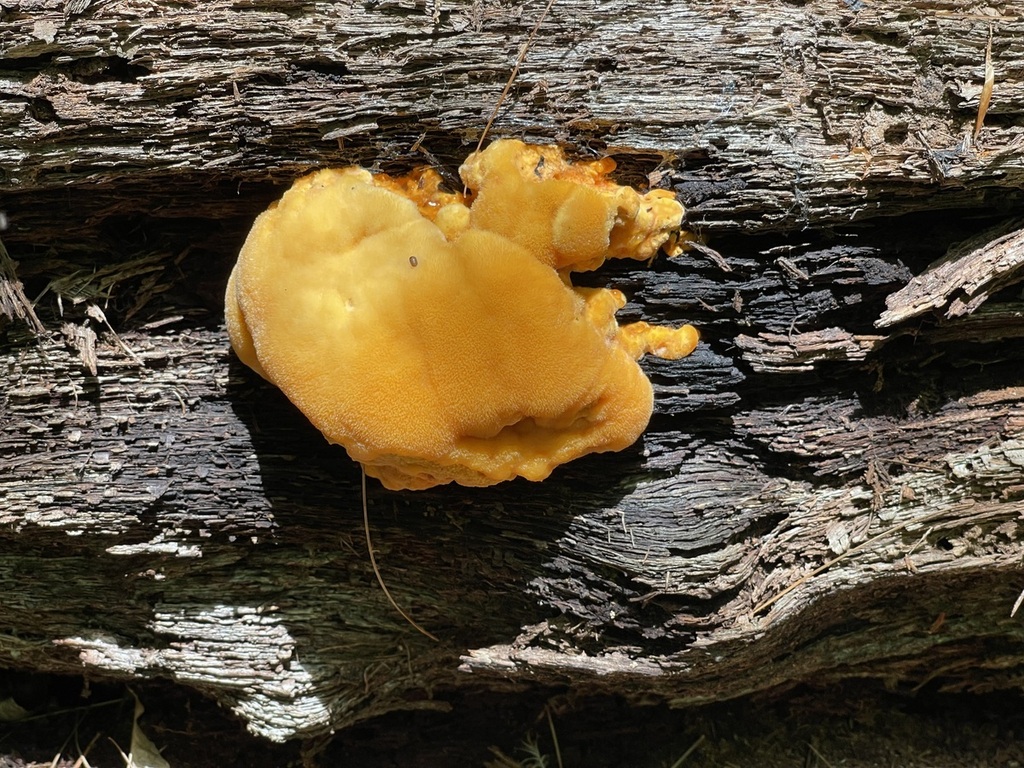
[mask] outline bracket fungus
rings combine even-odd
[[[645,352],[673,360],[691,354],[699,337],[693,327],[669,328],[638,322],[619,327],[613,315],[626,301],[617,289],[573,287],[570,272],[595,269],[609,258],[652,259],[659,249],[676,250],[683,209],[670,191],[654,190],[643,194],[608,180],[613,160],[568,163],[559,148],[501,139],[469,157],[459,170],[468,193],[443,192],[439,175],[426,169],[398,179],[356,168],[322,170],[303,177],[255,221],[231,275],[226,292],[226,327],[239,358],[283,391],[323,434],[390,489],[423,489],[453,481],[468,486],[484,486],[519,477],[544,480],[556,466],[592,452],[623,450],[644,431],[652,413],[652,387],[636,361]]]

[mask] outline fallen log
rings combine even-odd
[[[495,125],[495,134],[564,143],[579,155],[612,155],[621,182],[675,188],[704,244],[673,260],[607,267],[587,279],[624,290],[631,301],[619,317],[698,325],[704,339],[695,356],[676,362],[644,361],[656,390],[655,419],[634,449],[573,462],[542,483],[390,493],[371,483],[366,498],[378,561],[393,594],[440,642],[418,635],[391,609],[375,583],[364,545],[358,469],[276,391],[232,357],[221,320],[224,280],[250,222],[286,182],[312,166],[358,163],[393,172],[428,162],[450,175],[477,140],[535,12],[483,4],[379,2],[357,7],[213,2],[161,11],[156,3],[39,2],[4,5],[0,41],[0,192],[7,223],[0,287],[0,524],[0,665],[119,679],[165,678],[214,697],[271,740],[319,735],[394,709],[444,707],[443,691],[462,686],[500,690],[547,685],[685,705],[856,677],[972,692],[1017,686],[1022,672],[1018,529],[1024,493],[1024,392],[1020,379],[1022,206],[1020,16],[1005,7],[967,15],[945,1],[895,11],[854,2],[725,4],[554,6]],[[996,83],[986,97],[986,55]]]

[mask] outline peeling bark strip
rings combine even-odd
[[[943,309],[942,314],[947,321],[972,314],[997,292],[1024,280],[1024,229],[1017,229],[1022,222],[1016,220],[984,232],[950,249],[947,254],[886,299],[886,309],[875,323],[877,328],[887,328],[920,316],[931,310]],[[821,330],[791,334],[761,333],[756,338],[741,333],[735,341],[755,371],[780,373],[811,371],[817,363],[840,360],[862,361],[884,344],[909,332],[905,329],[895,331],[891,336],[850,333],[840,328],[827,328]],[[933,330],[947,338],[975,339],[975,328],[981,323],[962,323],[956,327]],[[1010,322],[987,340],[1024,336],[1022,324]],[[929,336],[929,331],[914,330],[915,334]],[[784,269],[792,276],[795,267],[788,267]],[[801,273],[804,280],[810,280],[809,276]]]
[[[1016,687],[1024,670],[1024,625],[1009,614],[1021,588],[1024,440],[1019,243],[1022,18],[1015,3],[930,2],[896,10],[831,2],[730,4],[555,3],[496,123],[496,132],[560,139],[617,157],[622,180],[675,187],[711,246],[640,269],[618,265],[614,282],[631,298],[622,318],[698,325],[705,341],[691,359],[644,363],[656,389],[656,416],[639,446],[569,464],[544,483],[392,494],[370,484],[368,504],[380,566],[397,600],[443,641],[437,645],[409,630],[377,589],[363,544],[358,471],[275,391],[231,358],[221,319],[224,278],[253,216],[276,194],[265,185],[319,164],[357,161],[403,171],[426,151],[452,168],[478,134],[533,18],[521,8],[480,2],[321,4],[207,2],[189,8],[132,0],[97,3],[38,0],[0,9],[0,193],[10,221],[1,285],[38,314],[42,332],[6,309],[0,337],[0,663],[21,668],[128,678],[166,677],[215,697],[268,739],[320,734],[393,709],[445,707],[444,693],[458,686],[546,685],[687,704],[856,676],[958,691]],[[979,113],[990,27],[994,89],[977,142],[967,141]]]
[[[35,333],[42,333],[46,330],[37,316],[31,303],[25,295],[23,287],[16,274],[16,265],[10,257],[1,240],[0,243],[0,313],[9,321],[24,321]]]
[[[1023,279],[1024,255],[1024,229],[1018,229],[1023,222],[1014,220],[993,232],[986,232],[953,250],[914,279],[903,289],[890,296],[886,301],[887,309],[875,324],[881,328],[891,326],[931,310],[942,309],[945,318],[950,319],[971,314],[996,292]]]
[[[756,338],[741,334],[736,339],[737,344],[744,354],[744,358],[757,372],[801,372],[813,370],[815,363],[833,360],[862,361],[887,337],[875,335],[855,335],[838,328],[832,328],[788,336],[774,333],[764,333]]]

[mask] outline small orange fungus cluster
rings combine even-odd
[[[676,247],[683,210],[670,191],[656,190],[643,194],[608,180],[613,161],[568,163],[559,148],[503,139],[470,156],[459,170],[469,194],[442,192],[440,177],[429,169],[398,179],[355,168],[317,171],[301,179],[256,220],[231,275],[226,294],[227,327],[240,360],[280,388],[323,434],[390,489],[421,489],[452,482],[483,487],[520,476],[542,481],[559,465],[592,452],[621,450],[637,440],[652,413],[652,387],[635,360],[646,353],[672,359],[689,355],[697,345],[698,333],[690,326],[674,329],[635,323],[620,327],[613,316],[626,302],[619,290],[573,287],[570,272],[597,268],[608,258],[651,259],[659,249]]]

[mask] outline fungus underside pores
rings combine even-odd
[[[254,223],[230,277],[226,295],[226,319],[231,342],[240,359],[278,387],[331,442],[341,444],[366,472],[390,489],[422,489],[450,482],[481,487],[518,477],[542,481],[559,465],[592,452],[621,450],[634,442],[646,427],[652,412],[652,387],[636,361],[645,353],[674,360],[692,353],[699,336],[691,326],[670,329],[641,322],[618,326],[614,314],[626,301],[617,289],[573,287],[569,274],[597,268],[608,258],[652,259],[660,249],[676,250],[683,209],[671,192],[656,189],[643,194],[607,179],[615,163],[609,159],[570,164],[559,148],[500,139],[470,155],[459,170],[468,193],[443,192],[439,175],[426,169],[398,179],[357,168],[320,170],[300,179]]]

